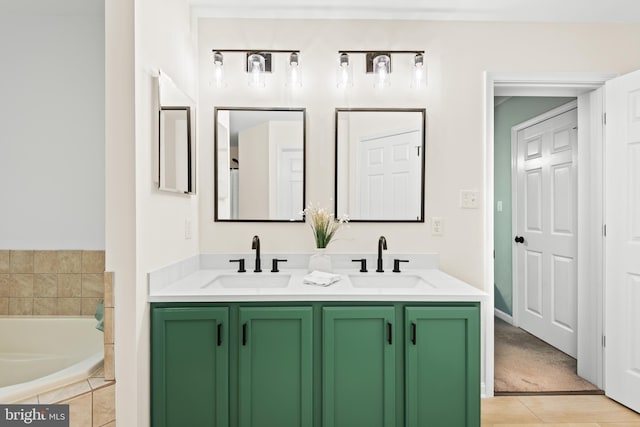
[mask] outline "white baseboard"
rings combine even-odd
[[[494,308],[494,316],[506,322],[511,325],[513,325],[513,317],[496,308]]]

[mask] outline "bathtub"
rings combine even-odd
[[[5,404],[23,400],[53,389],[85,379],[100,366],[103,360],[103,333],[95,328],[97,321],[90,317],[30,317],[0,316],[0,403]]]

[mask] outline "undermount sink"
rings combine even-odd
[[[254,274],[249,274],[245,275],[240,273],[236,275],[220,275],[210,282],[203,286],[203,288],[213,287],[234,288],[283,288],[288,286],[291,276],[288,274],[273,274],[267,273],[252,275]]]
[[[423,285],[428,285],[419,275],[404,274],[392,275],[394,276],[386,275],[382,276],[373,274],[369,275],[348,275],[353,287],[360,288],[387,288],[391,289],[404,288],[414,288]]]

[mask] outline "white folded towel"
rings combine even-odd
[[[341,279],[341,276],[338,274],[334,274],[315,270],[303,277],[303,283],[305,284],[314,285],[326,287],[331,285],[335,283]]]

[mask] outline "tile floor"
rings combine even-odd
[[[481,413],[482,427],[640,427],[640,414],[634,412],[602,395],[580,395],[568,396],[505,396],[483,399]]]

